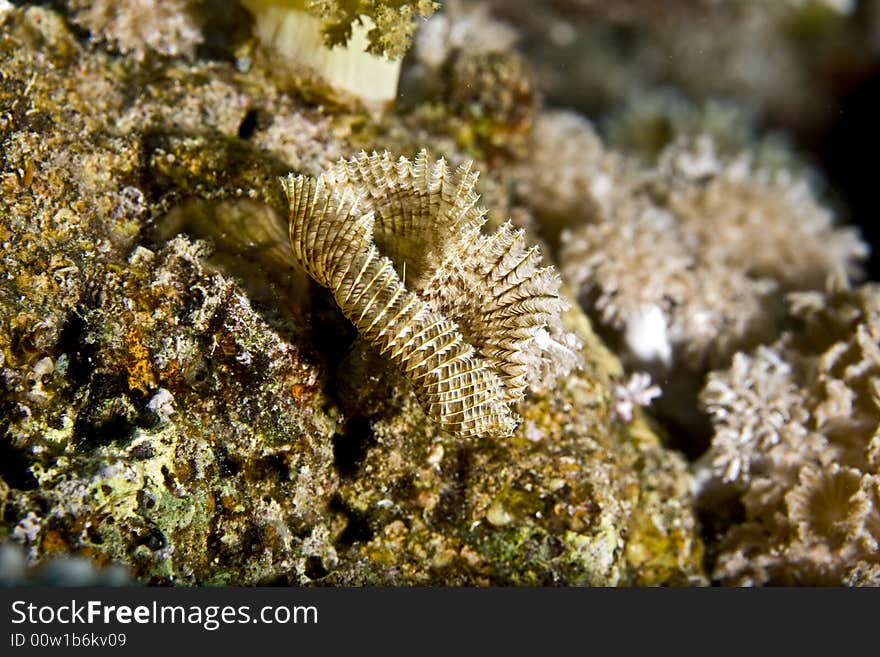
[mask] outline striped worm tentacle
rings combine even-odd
[[[364,337],[400,367],[413,384],[414,390],[428,413],[445,430],[464,437],[480,435],[509,436],[516,424],[512,411],[501,402],[503,385],[498,376],[483,364],[458,330],[456,323],[431,310],[424,300],[404,287],[389,259],[381,255],[372,240],[372,214],[358,215],[358,202],[330,195],[323,179],[314,180],[301,176],[289,176],[284,185],[291,207],[290,233],[293,252],[306,271],[320,284],[330,288],[342,311]],[[325,259],[328,249],[334,257]]]
[[[443,158],[433,160],[422,150],[413,160],[392,158],[388,153],[364,153],[338,163],[317,179],[291,175],[283,182],[290,206],[290,235],[293,254],[313,279],[331,290],[341,310],[363,337],[403,371],[428,415],[446,431],[459,436],[508,436],[519,421],[511,407],[524,397],[528,378],[541,367],[532,344],[540,330],[560,326],[560,313],[568,307],[559,294],[560,281],[552,267],[541,267],[541,256],[509,222],[488,237],[480,232],[487,219],[475,191],[477,176],[468,163],[451,171]]]

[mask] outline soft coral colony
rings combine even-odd
[[[818,202],[807,180],[789,170],[761,168],[751,153],[722,156],[709,136],[675,142],[662,151],[654,168],[627,166],[600,145],[588,126],[567,118],[552,128],[573,134],[590,148],[572,149],[570,157],[590,174],[565,180],[592,202],[582,225],[562,232],[562,273],[581,290],[582,301],[599,323],[618,333],[622,351],[636,365],[652,367],[667,388],[662,411],[679,422],[696,416],[684,390],[699,391],[699,404],[710,420],[711,446],[695,465],[699,500],[710,534],[709,553],[713,579],[726,584],[880,584],[880,507],[878,467],[880,301],[876,285],[852,286],[868,249],[856,230],[834,224],[832,213]],[[550,126],[541,128],[551,137],[542,148],[554,149]]]
[[[586,198],[595,199],[594,214],[582,225],[565,230],[560,257],[565,275],[595,309],[600,322],[623,334],[622,346],[643,365],[655,360],[697,372],[726,363],[734,352],[770,338],[776,333],[784,295],[790,290],[820,288],[829,274],[857,275],[868,249],[855,230],[834,225],[832,212],[818,203],[807,181],[791,171],[762,169],[748,151],[732,156],[720,154],[713,140],[704,135],[694,139],[680,139],[661,152],[657,166],[649,170],[615,169],[608,155],[584,166],[593,187],[582,186]],[[658,329],[652,334],[664,336],[655,344],[642,342],[640,326],[655,317]],[[596,181],[609,180],[597,191]]]
[[[769,346],[763,346],[752,352],[736,354],[729,369],[712,373],[700,397],[712,420],[714,432],[711,448],[703,458],[703,502],[708,508],[727,497],[739,500],[745,517],[724,532],[717,547],[715,578],[732,584],[797,583],[827,584],[842,583],[880,585],[880,345],[880,288],[872,283],[855,289],[836,278],[825,292],[798,292],[789,296],[790,314],[800,325]]]

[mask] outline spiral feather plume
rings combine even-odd
[[[541,257],[536,247],[526,248],[524,234],[506,223],[494,235],[482,235],[485,213],[474,190],[477,178],[468,163],[451,172],[444,159],[432,161],[424,150],[413,160],[375,153],[341,161],[316,179],[291,175],[283,182],[290,206],[290,237],[294,256],[315,281],[331,290],[340,308],[364,338],[395,363],[410,381],[424,409],[446,432],[463,437],[511,435],[519,420],[511,407],[523,398],[533,370],[538,371],[534,349],[529,348],[540,330],[559,326],[559,315],[568,305],[559,295],[559,279],[552,267],[540,267]]]

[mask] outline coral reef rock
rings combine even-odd
[[[323,106],[281,91],[267,72],[232,61],[163,57],[161,41],[130,47],[116,38],[117,50],[97,47],[52,9],[28,5],[0,13],[0,489],[0,539],[25,549],[26,569],[71,557],[102,572],[117,563],[137,582],[161,584],[692,584],[705,582],[690,474],[682,456],[664,447],[638,407],[653,397],[644,384],[623,385],[628,377],[576,307],[561,315],[561,327],[581,342],[582,367],[553,379],[538,373],[517,409],[523,420],[508,439],[473,441],[444,434],[423,410],[405,378],[360,337],[329,293],[298,270],[285,234],[286,199],[279,179],[288,174],[318,176],[340,157],[365,148],[413,153],[423,146],[454,161],[465,160],[452,140],[423,115],[387,116],[377,125],[371,116]],[[509,182],[501,170],[477,161],[486,205],[504,214],[511,203]]]

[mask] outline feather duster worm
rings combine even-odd
[[[457,436],[509,436],[520,421],[511,407],[524,398],[527,386],[537,384],[553,352],[568,352],[568,370],[577,359],[572,339],[563,337],[559,314],[569,306],[559,293],[560,280],[552,267],[542,267],[538,248],[526,246],[523,233],[507,223],[490,236],[480,233],[486,217],[474,188],[477,178],[468,163],[451,172],[444,159],[433,161],[424,150],[415,158],[393,160],[388,153],[365,154],[340,162],[318,178],[291,175],[283,182],[290,206],[290,234],[293,254],[315,281],[331,290],[344,315],[353,323],[363,337],[394,362],[409,379],[426,413],[446,431]]]

